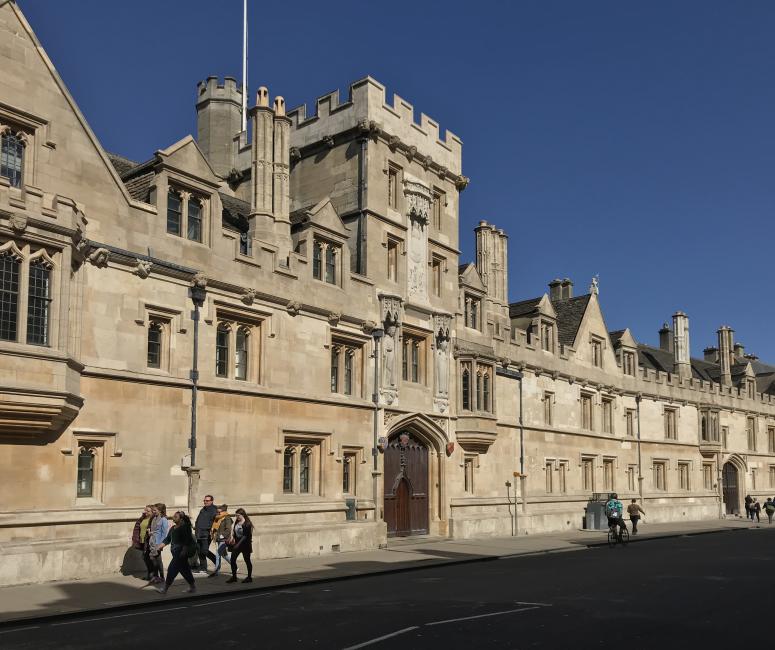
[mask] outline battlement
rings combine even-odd
[[[218,76],[210,76],[204,81],[197,82],[197,106],[207,101],[214,100],[235,102],[240,106],[242,101],[242,88],[234,77],[225,76],[223,82],[219,82]]]
[[[387,102],[385,87],[369,76],[350,84],[347,101],[340,103],[340,92],[337,90],[317,98],[314,115],[307,115],[307,104],[301,105],[287,112],[292,121],[291,132],[291,142],[293,146],[302,147],[338,133],[354,128],[362,121],[372,122],[389,135],[396,137],[407,145],[416,147],[418,153],[430,157],[434,162],[447,168],[454,174],[462,174],[462,142],[452,131],[446,130],[444,139],[440,138],[439,123],[421,112],[419,122],[415,121],[415,110],[411,104],[394,93],[391,104]]]

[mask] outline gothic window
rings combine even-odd
[[[331,350],[331,359],[330,376],[331,392],[335,393],[339,392],[339,369],[341,354],[340,346],[333,346]]]
[[[471,368],[469,363],[461,363],[462,370],[461,375],[462,397],[462,409],[469,411],[471,410]]]
[[[471,403],[475,406],[475,410],[481,412],[488,413],[492,413],[492,370],[491,366],[480,364],[477,363],[473,389],[474,394]]]
[[[543,402],[544,410],[544,423],[550,427],[553,423],[553,408],[554,394],[550,392],[544,392]]]
[[[216,334],[216,376],[221,377],[228,377],[228,372],[229,343],[230,335],[229,326],[224,323],[219,323]]]
[[[602,420],[603,432],[611,434],[613,433],[613,400],[609,398],[602,398]]]
[[[628,490],[632,492],[636,491],[636,466],[631,465],[627,469],[627,480]]]
[[[482,387],[483,399],[482,410],[487,412],[491,412],[491,397],[490,378],[490,374],[489,370],[485,370],[483,374],[482,381]]]
[[[248,232],[240,232],[239,237],[239,251],[240,255],[247,256],[251,256],[251,241]]]
[[[188,201],[187,234],[189,240],[197,242],[202,242],[202,204],[196,197],[189,197]]]
[[[541,339],[541,348],[546,351],[550,352],[554,352],[554,326],[550,323],[542,322],[540,327]]]
[[[445,203],[445,198],[444,193],[439,190],[434,190],[433,194],[432,213],[432,220],[434,228],[438,231],[442,231],[442,221],[443,207]]]
[[[344,393],[347,395],[352,395],[353,391],[353,351],[349,349],[345,351],[344,358]]]
[[[404,333],[402,343],[402,377],[404,381],[415,383],[422,383],[424,380],[424,351],[425,339]]]
[[[635,437],[635,409],[627,409],[625,413],[626,429],[626,433],[627,437]]]
[[[558,492],[564,495],[567,491],[567,481],[568,461],[560,461],[558,465]]]
[[[331,348],[330,384],[331,392],[350,396],[361,394],[361,371],[362,345],[350,339],[338,338],[333,341]]]
[[[21,260],[10,252],[6,251],[0,254],[0,340],[13,341],[17,340],[18,305],[19,293],[19,275]]]
[[[471,456],[464,459],[464,490],[466,493],[473,494],[474,490],[474,478],[475,458]]]
[[[679,487],[681,490],[688,491],[690,488],[690,478],[689,471],[690,467],[689,463],[679,462],[678,465],[679,483]]]
[[[603,466],[604,488],[607,491],[613,491],[615,488],[615,467],[613,459],[603,459]]]
[[[161,323],[157,321],[151,321],[148,328],[147,337],[147,366],[151,368],[161,369],[163,336],[163,327]]]
[[[596,367],[603,368],[603,344],[601,340],[596,338],[593,338],[590,343],[591,349],[591,358],[592,364]]]
[[[326,250],[326,272],[325,281],[330,284],[337,284],[336,248],[329,244]]]
[[[480,299],[469,294],[465,294],[465,325],[470,328],[480,330]]]
[[[49,344],[49,324],[51,301],[51,269],[47,262],[41,258],[30,263],[29,268],[29,283],[27,317],[27,343],[45,346]]]
[[[768,437],[768,453],[775,453],[775,427],[768,427],[767,431]]]
[[[83,446],[79,448],[77,471],[77,491],[76,496],[79,498],[90,498],[94,497],[95,469],[95,448],[87,446]]]
[[[706,490],[713,490],[713,463],[703,463],[703,488]]]
[[[582,458],[582,486],[585,492],[594,492],[595,487],[594,482],[594,458]]]
[[[25,143],[22,134],[14,134],[9,130],[5,130],[0,137],[0,176],[8,178],[11,186],[18,188],[22,187],[23,177],[23,166]]]
[[[310,478],[311,466],[310,468],[312,451],[308,446],[302,449],[300,456],[299,471],[299,492],[303,494],[308,494],[310,491]]]
[[[548,459],[545,463],[545,490],[548,495],[554,492],[553,472],[554,470],[554,461]]]
[[[323,246],[321,242],[316,239],[313,244],[313,277],[318,280],[322,280],[322,256]]]
[[[170,189],[168,193],[167,202],[167,232],[171,234],[180,236],[181,232],[183,203],[181,195],[177,191]]]
[[[295,451],[294,447],[287,447],[284,452],[283,461],[283,493],[294,493],[295,460]]]
[[[244,326],[237,329],[235,340],[235,379],[239,380],[243,380],[247,379],[248,369],[249,341],[249,332]]]
[[[666,483],[666,463],[663,461],[655,461],[653,464],[653,486],[656,491],[666,491],[667,488]]]

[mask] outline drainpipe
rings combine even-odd
[[[517,370],[516,377],[519,383],[519,419],[520,441],[520,488],[522,499],[522,512],[526,513],[526,479],[524,463],[524,433],[523,410],[523,373]]]
[[[359,215],[358,222],[356,261],[357,272],[362,275],[366,275],[365,261],[363,253],[363,244],[365,236],[365,217],[364,208],[366,201],[366,159],[368,139],[368,131],[362,132],[359,138],[358,169],[358,190],[357,194]]]
[[[638,491],[642,503],[643,500],[643,484],[642,467],[641,444],[641,424],[640,407],[642,396],[639,392],[636,396],[637,433],[637,446],[638,468]]]
[[[197,414],[198,370],[198,354],[200,309],[204,303],[206,295],[205,287],[194,284],[191,288],[190,293],[194,308],[192,313],[193,327],[193,343],[192,366],[190,373],[191,385],[191,407],[190,436],[188,444],[190,451],[190,459],[187,467],[183,468],[188,478],[188,505],[189,513],[193,513],[196,507],[195,498],[198,486],[200,469],[196,464],[197,434]]]
[[[378,503],[378,479],[379,475],[378,468],[378,445],[379,423],[379,361],[380,343],[385,331],[381,328],[374,328],[371,333],[374,341],[374,377],[372,398],[374,406],[373,415],[373,446],[372,450],[373,462],[373,486],[374,516],[375,522],[381,520],[380,509]]]

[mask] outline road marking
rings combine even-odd
[[[484,618],[502,615],[522,612],[541,608],[535,605],[534,607],[528,607],[504,611],[459,618],[443,620],[441,621],[431,622],[424,624],[427,626],[433,626],[450,623]]]
[[[197,607],[210,606],[224,602],[228,602],[237,601],[245,599],[253,598],[265,596],[270,596],[272,593],[260,593],[258,594],[254,594],[238,597],[224,599],[218,598],[212,601],[195,605],[191,605],[192,608]]]
[[[185,609],[188,607],[173,607],[175,608],[155,609],[148,611],[137,612],[125,614],[100,617],[98,618],[85,619],[56,623],[52,623],[51,626],[61,626],[81,623],[90,622],[95,622],[114,619],[141,615],[146,614],[154,614]]]
[[[26,627],[18,628],[8,630],[4,630],[0,631],[0,634],[4,634],[8,633],[19,632],[36,629],[39,629],[39,626],[30,626]]]
[[[535,606],[542,607],[549,607],[553,606],[551,604],[543,603],[531,602],[515,601],[514,604],[521,605]]]
[[[388,634],[369,640],[357,645],[349,646],[343,650],[357,650],[364,647],[375,644],[384,640],[395,637],[410,631],[415,630],[419,628],[419,626],[411,626],[413,627],[408,627],[389,634]]]

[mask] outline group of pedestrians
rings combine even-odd
[[[773,517],[775,514],[775,501],[771,498],[767,498],[764,504],[760,504],[758,500],[748,495],[745,498],[745,505],[746,517],[757,523],[761,521],[761,512],[764,511],[768,518],[769,524],[773,524]]]
[[[170,523],[163,503],[148,505],[134,527],[132,537],[133,546],[142,552],[147,571],[146,581],[164,595],[179,573],[188,584],[187,594],[196,591],[194,574],[218,577],[223,558],[230,564],[231,576],[226,582],[231,583],[237,582],[237,559],[242,556],[248,572],[242,583],[252,583],[252,547],[253,525],[244,508],[238,508],[233,518],[228,512],[228,506],[224,504],[216,507],[212,495],[205,495],[204,504],[193,525],[188,515],[182,511],[175,512]],[[169,545],[172,557],[165,574],[160,552]],[[213,571],[208,573],[207,560],[213,561]],[[215,544],[215,554],[210,550],[211,544]]]

